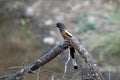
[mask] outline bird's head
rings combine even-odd
[[[58,23],[57,22],[56,27],[61,28],[61,27],[65,27],[66,26],[62,23]]]
[[[59,31],[63,31],[65,29],[65,25],[62,23],[57,23],[56,26],[57,27],[61,30]]]

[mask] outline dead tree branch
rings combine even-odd
[[[48,62],[54,58],[63,51],[68,48],[69,44],[70,44],[68,40],[67,42],[65,39],[65,41],[60,43],[53,48],[48,52],[37,60],[30,64],[26,66],[22,69],[15,73],[6,78],[5,80],[14,80],[18,77],[20,77],[24,75],[25,74],[31,73],[32,72],[36,70],[40,67]]]
[[[74,47],[79,53],[80,55],[83,59],[87,65],[87,66],[89,70],[92,75],[93,79],[94,78],[93,80],[104,80],[103,76],[102,76],[101,72],[100,72],[98,67],[91,55],[91,54],[87,52],[87,51],[73,35],[72,37],[71,37],[66,40],[65,40],[59,44],[57,45],[44,55],[32,63],[26,66],[22,69],[6,78],[5,80],[14,80],[19,77],[24,76],[22,75],[28,74],[33,72],[43,65],[47,63],[57,56],[59,54],[70,46]]]
[[[87,65],[87,66],[95,79],[96,80],[104,80],[104,79],[96,63],[95,62],[95,61],[92,57],[90,53],[88,53],[86,49],[82,46],[78,40],[73,36],[72,38],[69,38],[70,44],[72,46],[76,49],[84,60]]]

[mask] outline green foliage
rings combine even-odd
[[[81,21],[82,22],[84,18],[85,17],[83,13],[81,13],[83,12],[79,13],[78,17],[77,17],[79,21],[77,25],[78,28],[80,32],[84,31],[82,30],[82,26],[81,23],[82,25]]]
[[[20,23],[22,30],[25,30],[23,31],[27,32],[28,26],[26,19],[22,19],[24,18],[20,19]]]
[[[95,22],[93,22],[87,21],[83,26],[83,31],[92,30],[96,29],[95,28]]]
[[[113,12],[108,15],[107,19],[115,23],[120,25],[120,10]]]
[[[117,58],[120,57],[120,34],[119,36],[120,32],[120,31],[115,31],[113,32],[108,35],[106,36],[108,37],[104,37],[102,42],[104,43],[104,47],[101,48],[100,53],[100,57],[99,55],[100,60],[103,60],[105,55],[106,57],[109,56],[113,58]]]
[[[95,28],[95,22],[93,21],[84,21],[85,17],[86,16],[82,13],[80,13],[79,16],[79,21],[77,27],[78,27],[80,32],[84,32],[90,30],[94,30]]]
[[[79,13],[79,17],[78,15],[79,19],[79,20],[83,20],[85,18],[84,13],[80,12],[82,13]]]
[[[97,50],[96,54],[97,53],[99,53],[99,61],[103,61],[108,58],[111,58],[111,60],[114,59],[116,59],[120,57],[120,34],[119,36],[120,32],[118,29],[118,31],[116,30],[117,31],[112,31],[108,34],[105,35],[105,36],[97,34],[96,36],[92,37],[94,39],[92,43],[93,44],[90,48],[90,50],[92,50],[96,51]]]
[[[92,22],[88,21],[82,25],[79,23],[78,26],[80,32],[84,32],[90,30],[94,30],[95,28],[95,22]]]

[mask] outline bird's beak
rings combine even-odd
[[[57,27],[56,23],[54,26],[55,27]]]

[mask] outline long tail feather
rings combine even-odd
[[[72,63],[74,67],[74,69],[78,69],[78,66],[74,55],[75,51],[74,47],[70,47],[70,52],[72,59]]]

